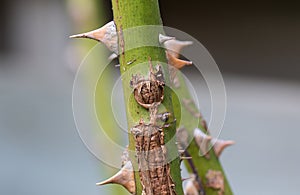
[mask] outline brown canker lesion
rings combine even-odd
[[[169,120],[171,113],[167,112],[158,114],[158,108],[164,97],[164,77],[162,69],[160,65],[156,66],[154,71],[151,61],[149,59],[150,68],[148,78],[145,78],[139,75],[134,75],[131,80],[130,84],[133,89],[134,96],[137,103],[147,109],[148,109],[150,119],[149,123],[145,123],[142,118],[139,123],[131,128],[131,132],[133,135],[135,142],[135,150],[139,169],[139,173],[143,189],[142,194],[153,195],[176,195],[175,186],[170,173],[170,165],[166,157],[167,153],[164,138],[164,129],[169,126]],[[162,121],[164,124],[160,125]]]
[[[151,194],[156,195],[161,194],[168,195],[175,194],[174,184],[170,175],[170,166],[166,159],[166,154],[164,144],[164,137],[163,128],[157,126],[150,123],[146,124],[142,119],[140,123],[132,128],[131,131],[134,136],[135,140],[136,156],[138,161],[139,171],[141,181],[145,194]]]
[[[212,188],[218,191],[218,195],[223,195],[225,191],[224,177],[221,171],[212,170],[208,170],[208,172],[206,174],[207,183],[206,184],[207,187]]]
[[[150,67],[148,78],[144,78],[144,77],[138,74],[137,75],[133,75],[131,81],[130,80],[130,85],[134,90],[134,97],[138,104],[139,104],[145,108],[149,109],[149,108],[154,106],[154,104],[161,103],[164,97],[164,86],[165,86],[163,74],[162,70],[161,65],[157,65],[154,72],[152,64],[150,59],[149,61]]]

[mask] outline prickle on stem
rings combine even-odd
[[[194,64],[190,61],[180,60],[182,59],[177,58],[173,55],[172,54],[170,51],[166,51],[166,56],[169,64],[177,69],[180,69],[187,65],[191,65]]]
[[[174,37],[170,37],[165,35],[159,34],[159,42],[165,47],[166,51],[166,56],[170,65],[174,66],[175,68],[179,69],[185,66],[186,65],[190,65],[193,63],[190,61],[180,60],[179,57],[180,51],[185,47],[193,44],[193,42],[191,41],[184,41],[176,40],[176,38]]]
[[[119,172],[118,172],[113,176],[110,178],[102,182],[96,183],[97,187],[98,186],[109,184],[117,184],[121,185],[128,190],[131,194],[135,194],[136,189],[134,175],[132,163],[129,161],[126,162],[126,163]]]
[[[118,38],[116,28],[114,21],[111,21],[98,29],[84,33],[79,34],[70,36],[70,38],[87,38],[102,42],[104,44],[105,44],[108,49],[114,53],[109,58],[109,59],[113,59],[117,57],[119,52],[118,43]]]
[[[184,47],[192,45],[194,43],[191,41],[182,41],[178,40],[174,37],[170,37],[163,35],[160,34],[159,37],[160,44],[163,44],[166,49],[175,57],[178,58],[181,51]]]
[[[213,148],[217,157],[219,157],[225,148],[234,144],[235,144],[235,142],[231,140],[226,140],[216,139],[212,139]]]

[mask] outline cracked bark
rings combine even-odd
[[[179,157],[163,166],[158,166],[156,171],[145,172],[141,171],[141,164],[146,163],[145,167],[153,168],[147,160],[155,159],[150,155],[157,155],[157,152],[147,153],[148,157],[144,157],[146,160],[142,158],[138,150],[140,149],[145,153],[144,143],[139,143],[148,141],[150,145],[153,144],[161,150],[160,142],[155,145],[151,138],[156,139],[160,139],[158,135],[158,130],[154,129],[153,119],[150,115],[150,109],[145,108],[139,104],[134,97],[132,88],[130,88],[130,80],[132,75],[140,74],[146,76],[149,72],[149,57],[154,63],[159,62],[166,62],[165,52],[163,48],[155,47],[141,47],[129,50],[126,50],[126,40],[131,38],[131,34],[125,33],[126,29],[138,26],[147,25],[162,25],[157,1],[141,0],[112,0],[114,19],[117,29],[119,44],[119,57],[121,73],[123,77],[122,80],[125,102],[127,102],[127,118],[129,137],[129,150],[135,152],[128,152],[133,165],[135,172],[136,190],[136,194],[142,194],[142,191],[147,194],[173,194],[181,195],[183,194],[180,170],[180,162]],[[166,154],[165,158],[166,162],[170,156],[177,155],[178,151],[174,140],[170,139],[176,135],[176,127],[175,123],[170,123],[169,127],[162,127],[164,143],[168,143],[165,148]],[[172,92],[168,87],[164,87],[164,97],[162,103],[163,106],[159,106],[157,110],[170,113],[169,121],[174,121],[174,117],[172,103]],[[157,44],[159,35],[162,31],[162,27],[160,30],[149,32],[152,36],[138,36],[134,37],[134,41],[138,43],[145,39]],[[151,174],[157,174],[161,171],[158,169],[163,169],[164,175],[166,174],[170,177],[165,176],[158,178],[167,179],[162,182],[156,182],[156,186],[152,186],[153,190],[149,189],[153,183],[147,179],[151,179]],[[164,191],[166,182],[170,184],[174,187],[174,193],[170,190]],[[165,79],[168,79],[168,70],[163,70]],[[141,119],[146,121],[140,124]],[[138,65],[140,68],[133,68]],[[163,189],[160,193],[158,189]],[[142,185],[151,185],[146,187]]]

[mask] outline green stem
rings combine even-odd
[[[166,60],[164,49],[157,47],[141,47],[129,50],[128,49],[128,42],[133,41],[138,45],[143,42],[153,43],[150,45],[158,45],[158,37],[162,30],[162,23],[160,15],[158,1],[156,0],[113,0],[112,3],[113,6],[114,20],[117,27],[119,42],[119,50],[120,54],[119,58],[122,77],[123,88],[126,105],[129,137],[129,151],[135,151],[135,140],[130,131],[131,128],[139,124],[140,119],[149,120],[149,111],[139,105],[133,97],[132,90],[129,86],[131,76],[137,74],[142,74],[146,75],[144,71],[149,71],[149,56],[152,60],[154,65],[155,61],[164,63]],[[179,158],[177,157],[176,159],[170,162],[170,175],[174,182],[177,195],[183,194]],[[167,156],[176,151],[177,153],[177,147],[172,139],[175,135],[176,131],[175,125],[171,125],[170,127],[165,129],[165,135],[164,139],[165,143],[168,143],[167,152]],[[144,25],[157,25],[161,26],[161,29],[153,30],[150,32],[144,31],[142,35],[134,36],[130,33],[124,33],[127,29]],[[173,113],[172,100],[172,91],[166,87],[164,89],[164,98],[162,103],[166,111]],[[136,172],[135,177],[137,189],[137,194],[141,194],[142,188],[138,172]],[[137,160],[135,154],[130,154],[131,160],[135,169],[138,170]],[[168,71],[164,71],[165,78],[168,78]]]
[[[192,158],[193,163],[197,171],[198,176],[200,177],[202,182],[202,186],[204,186],[204,190],[207,195],[218,195],[218,190],[216,190],[206,186],[206,175],[208,170],[212,170],[221,171],[224,177],[224,190],[225,190],[223,195],[231,195],[233,194],[230,187],[228,180],[227,180],[223,169],[218,158],[212,148],[209,152],[209,159],[203,156],[199,156],[199,151],[198,147],[193,139],[189,146],[188,145],[187,151]],[[200,114],[200,118],[194,116],[194,114],[183,106],[181,106],[185,109],[180,110],[180,105],[185,104],[181,101],[184,99],[192,100],[190,93],[187,87],[184,79],[181,74],[176,75],[179,79],[180,87],[174,89],[175,93],[183,99],[179,100],[173,95],[174,109],[175,117],[178,118],[182,117],[187,118],[189,122],[185,123],[183,119],[180,125],[185,127],[188,132],[190,137],[193,137],[193,132],[195,128],[192,124],[196,124],[192,121],[199,121],[198,128],[200,128],[203,132],[207,133],[206,125],[202,125],[204,120]],[[188,105],[191,109],[199,113],[198,109],[193,101]],[[189,172],[193,173],[191,166],[186,162],[185,164]]]

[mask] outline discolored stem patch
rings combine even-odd
[[[148,108],[153,107],[154,103],[161,103],[164,97],[164,79],[163,74],[161,70],[161,66],[158,65],[156,68],[156,72],[154,72],[151,60],[149,60],[150,68],[149,75],[147,79],[139,75],[134,75],[131,80],[130,84],[134,89],[134,96],[137,103],[144,107],[148,109]]]
[[[166,124],[158,126],[156,121],[160,120],[164,122],[168,121],[170,113],[157,114],[159,106],[163,99],[164,86],[163,73],[160,66],[156,67],[155,73],[151,62],[150,60],[150,70],[148,79],[144,79],[142,76],[134,75],[131,81],[131,86],[135,89],[133,91],[135,99],[140,105],[149,110],[150,123],[146,123],[141,119],[138,125],[131,128],[131,133],[133,134],[135,142],[135,148],[141,182],[143,190],[142,189],[142,194],[153,195],[176,195],[175,186],[170,173],[170,164],[167,162],[166,157],[167,153],[164,140],[164,129],[170,125]]]
[[[164,145],[163,133],[163,129],[160,128],[152,124],[146,124],[141,120],[140,124],[132,128],[131,131],[134,135],[136,148],[136,155],[138,160],[139,172],[143,188],[143,192],[148,195],[169,195],[176,194],[174,188],[175,186],[170,175],[170,167],[166,159],[166,153]]]
[[[223,195],[225,190],[224,183],[224,177],[221,171],[212,170],[208,170],[208,172],[206,174],[207,183],[206,186],[214,189],[218,191],[218,195]]]

